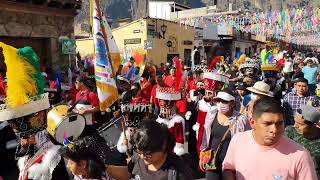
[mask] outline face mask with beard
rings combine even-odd
[[[214,96],[214,92],[209,90],[205,90],[205,94],[204,99],[206,102],[212,102],[212,100]]]
[[[254,75],[254,68],[248,68],[246,69],[245,70],[244,75],[248,77],[253,77]]]

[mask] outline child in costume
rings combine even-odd
[[[140,123],[141,123],[145,116],[152,112],[152,105],[150,104],[143,103],[137,102],[139,103],[130,103],[122,104],[121,107],[121,111],[123,114],[125,130],[125,132],[122,132],[118,141],[117,146],[117,150],[121,153],[127,153],[129,157],[130,156],[132,155],[133,145],[133,141],[132,143],[133,136]]]

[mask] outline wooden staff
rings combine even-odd
[[[123,119],[122,117],[121,124],[122,126],[122,130],[124,134],[125,141],[127,142],[126,147],[127,145],[127,152],[126,153],[129,158],[131,158],[130,151],[129,153],[129,148],[128,144],[129,144],[126,134],[125,129],[125,122],[124,124],[125,119],[124,115],[122,115]]]

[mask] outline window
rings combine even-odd
[[[191,51],[192,53],[191,49],[184,49],[184,65],[186,65],[190,67],[191,65]]]

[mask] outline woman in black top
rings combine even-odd
[[[214,170],[208,170],[207,165],[203,162],[199,162],[200,169],[205,170],[206,174],[206,179],[211,180],[218,180],[222,179],[222,163],[226,154],[231,138],[231,132],[232,130],[228,127],[231,127],[231,120],[239,113],[234,113],[235,103],[235,99],[231,92],[227,91],[223,91],[218,93],[217,97],[215,99],[217,110],[210,112],[210,120],[206,120],[205,125],[205,131],[202,139],[202,143],[200,148],[202,151],[207,150],[212,150],[217,151],[216,160],[215,159],[216,169]],[[213,159],[213,152],[211,157]]]

